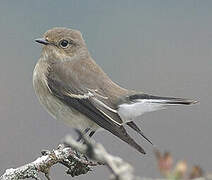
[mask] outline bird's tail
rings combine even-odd
[[[166,97],[156,96],[145,94],[132,94],[134,95],[127,96],[123,102],[119,104],[118,109],[118,113],[122,119],[126,122],[127,122],[131,119],[133,119],[145,113],[159,110],[164,109],[168,106],[175,105],[189,105],[197,103],[198,102],[193,100],[182,98]]]
[[[182,98],[168,97],[155,96],[146,94],[136,94],[129,97],[130,101],[145,100],[146,102],[159,104],[164,105],[189,105],[197,103],[198,101],[193,100],[189,99]]]
[[[162,97],[161,99],[161,97],[158,99],[151,99],[150,102],[153,103],[157,103],[162,105],[166,105],[164,106],[169,105],[189,105],[197,103],[198,101],[191,100],[189,99],[178,98]]]

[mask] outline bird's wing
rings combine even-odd
[[[67,69],[63,71],[63,67],[59,64],[52,67],[53,69],[49,68],[49,73],[47,76],[48,87],[49,87],[51,93],[55,96],[61,101],[68,106],[75,109],[88,117],[97,124],[101,127],[107,130],[127,143],[143,154],[146,154],[142,147],[135,142],[128,134],[125,129],[120,122],[122,122],[118,114],[115,109],[113,109],[102,102],[98,96],[91,92],[85,87],[80,86],[73,78]],[[61,68],[59,72],[57,68]]]
[[[126,124],[135,131],[139,134],[147,141],[151,144],[153,145],[152,141],[150,141],[150,139],[146,137],[139,127],[132,121],[128,122]]]

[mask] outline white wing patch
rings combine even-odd
[[[93,99],[97,102],[95,103],[97,103],[101,106],[110,111],[114,113],[118,113],[117,110],[111,108],[105,104],[101,101],[96,98]],[[103,111],[97,107],[96,107],[99,111],[107,117],[109,118],[107,119],[109,119],[116,124],[120,126],[123,125],[121,124],[113,119],[113,118],[108,115]]]
[[[118,113],[117,110],[113,109],[105,104],[101,101],[94,97],[96,96],[89,91],[88,93],[81,95],[83,94],[75,94],[67,92],[64,93],[70,97],[78,99],[89,99],[90,97],[94,98],[92,99],[101,106],[110,111],[114,113]],[[102,110],[97,107],[96,108],[109,119],[116,124],[120,126],[121,126],[121,124],[117,122],[111,117],[108,115]],[[103,97],[106,98],[108,97]]]
[[[124,122],[128,122],[135,119],[137,117],[142,115],[147,112],[150,112],[160,110],[165,108],[164,104],[160,104],[163,103],[161,102],[165,100],[159,100],[145,99],[143,100],[137,100],[136,102],[129,104],[125,103],[118,106],[118,113],[120,117],[121,117]]]
[[[93,97],[94,95],[93,94],[89,92],[85,94],[75,94],[67,92],[65,92],[63,93],[70,97],[78,99],[88,99],[89,97]]]
[[[101,101],[96,98],[94,98],[96,102],[105,108],[112,112],[117,113],[117,110],[111,108],[105,104]]]
[[[97,108],[98,110],[108,118],[113,122],[119,126],[123,125],[117,122],[105,113],[100,109]]]

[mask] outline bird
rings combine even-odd
[[[95,132],[101,129],[107,130],[108,131],[128,144],[142,154],[146,153],[144,149],[132,138],[126,130],[125,126],[127,126],[139,134],[149,142],[153,144],[144,134],[142,130],[135,124],[135,118],[139,117],[145,113],[163,109],[169,106],[178,105],[190,105],[198,102],[190,99],[170,97],[164,97],[152,95],[141,91],[130,90],[122,87],[112,81],[109,77],[103,70],[94,60],[90,54],[80,31],[78,30],[62,27],[56,27],[45,32],[42,38],[35,39],[36,42],[43,45],[41,55],[35,66],[33,73],[33,86],[36,94],[40,102],[44,107],[55,119],[63,121],[72,127],[78,129],[88,136],[92,137]]]

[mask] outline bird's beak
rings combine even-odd
[[[50,44],[48,41],[43,38],[39,38],[35,39],[36,42],[42,44],[46,45]]]

